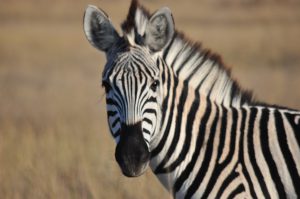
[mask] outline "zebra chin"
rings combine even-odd
[[[143,174],[144,174],[148,167],[149,163],[147,161],[147,163],[140,165],[131,165],[127,166],[123,164],[119,164],[119,165],[124,176],[129,177],[137,177],[142,175]]]
[[[128,177],[136,177],[142,175],[147,169],[149,164],[150,158],[150,153],[147,145],[145,141],[143,136],[141,122],[137,122],[139,123],[129,125],[123,124],[121,128],[120,139],[117,145],[115,153],[115,157],[121,169],[123,174]]]

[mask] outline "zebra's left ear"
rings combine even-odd
[[[99,50],[107,52],[118,40],[119,36],[117,32],[110,21],[106,13],[95,6],[91,5],[89,5],[86,10],[84,15],[84,19],[83,23],[84,27],[84,31],[87,38],[90,43]]]
[[[146,27],[145,38],[145,42],[148,47],[154,52],[159,51],[167,45],[171,40],[174,34],[174,22],[170,8],[164,7],[154,13],[150,18]]]

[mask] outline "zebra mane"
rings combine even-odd
[[[213,101],[219,104],[222,104],[226,106],[240,106],[244,104],[250,104],[254,102],[251,92],[241,89],[238,83],[231,76],[231,72],[222,61],[219,55],[213,53],[209,50],[202,47],[201,43],[193,42],[186,38],[183,33],[176,30],[173,38],[169,45],[162,50],[161,54],[167,65],[172,67],[176,76],[195,89],[198,90],[201,95],[208,96]],[[151,15],[149,11],[139,4],[137,0],[132,0],[127,19],[123,22],[122,27],[124,37],[128,40],[130,44],[138,44],[145,34],[146,25]]]

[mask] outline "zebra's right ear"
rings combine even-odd
[[[145,38],[145,42],[148,47],[154,52],[159,51],[165,47],[172,39],[175,31],[174,24],[174,22],[170,8],[164,7],[154,13],[150,18],[146,27]]]
[[[89,5],[86,9],[85,11],[83,23],[84,27],[84,31],[87,38],[90,43],[99,50],[107,52],[118,40],[119,36],[117,32],[113,26],[105,12],[92,5]]]

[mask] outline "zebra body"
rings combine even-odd
[[[213,102],[207,97],[190,88],[185,88],[184,82],[173,83],[166,90],[172,90],[175,95],[164,99],[166,103],[163,107],[163,118],[167,118],[161,125],[162,134],[153,145],[151,165],[154,172],[168,189],[173,190],[175,196],[179,198],[227,198],[236,194],[240,197],[267,198],[296,198],[300,193],[299,173],[300,169],[300,112],[280,108],[255,105],[227,106]]]
[[[230,76],[229,71],[225,69],[219,57],[186,40],[183,35],[175,31],[171,11],[167,8],[163,8],[151,15],[135,1],[133,1],[127,19],[122,25],[123,37],[118,35],[105,13],[92,5],[87,8],[84,19],[84,29],[87,37],[91,44],[102,51],[106,51],[107,63],[103,72],[103,82],[106,92],[108,119],[110,130],[117,144],[115,157],[124,175],[132,177],[141,175],[146,169],[149,164],[164,186],[177,198],[300,198],[300,112],[294,110],[261,104],[254,101],[250,93],[242,90]]]
[[[299,135],[293,133],[300,130],[299,121],[300,113],[288,110],[257,106],[225,107],[212,103],[204,97],[199,98],[191,93],[187,93],[189,97],[195,97],[193,101],[186,102],[181,106],[179,101],[178,106],[188,110],[180,110],[183,114],[179,116],[175,113],[172,121],[165,121],[177,124],[176,121],[183,125],[178,132],[175,128],[166,128],[163,134],[166,138],[161,140],[163,147],[162,151],[155,151],[158,155],[152,159],[153,169],[168,189],[172,189],[176,198],[226,198],[230,195],[237,194],[244,197],[263,198],[296,198],[299,194],[299,168],[300,164],[299,157]]]

